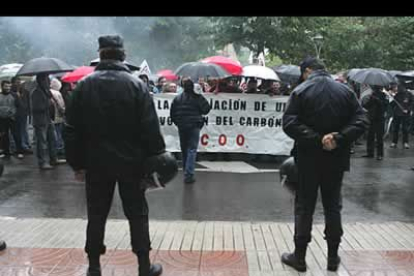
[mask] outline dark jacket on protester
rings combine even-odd
[[[122,62],[111,60],[102,60],[93,73],[79,82],[72,94],[67,107],[67,121],[64,135],[66,150],[66,155],[68,162],[73,169],[100,170],[109,170],[113,172],[128,172],[142,174],[142,165],[147,157],[157,155],[165,151],[165,142],[161,133],[158,119],[153,100],[146,85],[140,80],[132,75],[130,71]]]
[[[18,111],[19,115],[20,116],[24,118],[28,116],[29,116],[30,122],[31,124],[32,122],[32,117],[30,104],[30,100],[32,93],[37,86],[37,85],[36,81],[35,81],[30,80],[23,83],[20,90],[21,95],[20,100],[20,107]]]
[[[16,111],[18,106],[18,103],[16,98],[13,94],[12,92],[6,93],[1,92],[0,95],[0,118],[5,119],[10,119],[14,120],[16,115]]]
[[[360,105],[356,97],[354,92],[345,85],[334,81],[330,75],[324,70],[317,70],[312,73],[307,80],[295,88],[290,97],[287,108],[283,116],[283,129],[288,136],[294,139],[299,162],[321,162],[321,164],[333,164],[338,170],[345,171],[349,170],[350,166],[350,146],[359,136],[363,134],[368,124],[368,120],[364,110]],[[333,132],[338,132],[336,139],[338,147],[330,152],[323,149],[322,140],[323,136]]]
[[[33,126],[44,126],[52,123],[52,119],[53,114],[51,113],[54,107],[51,99],[52,95],[49,88],[45,88],[37,85],[35,89],[31,92],[30,99],[30,105],[29,105],[31,112],[33,120]]]
[[[388,108],[389,102],[387,95],[380,90],[373,90],[372,94],[366,96],[362,98],[362,105],[368,112],[368,116],[371,121],[378,121],[385,120],[385,114]]]
[[[263,94],[263,92],[258,88],[254,89],[249,89],[244,92],[244,93],[249,94]]]
[[[170,112],[170,116],[174,124],[179,128],[183,129],[197,127],[201,128],[204,124],[203,115],[208,114],[211,108],[208,102],[204,96],[197,94],[193,92],[188,92],[184,91],[184,92],[176,96],[173,101],[171,107]]]
[[[71,89],[72,91],[70,84],[68,83],[62,83],[62,86],[60,90],[61,93],[65,104],[65,108],[69,103],[70,95]]]
[[[29,91],[27,91],[25,87],[22,86],[21,90],[20,91],[20,95],[19,97],[16,91],[12,91],[13,96],[16,98],[17,104],[16,117],[20,117],[25,118],[29,115],[29,95],[30,95]]]
[[[393,112],[394,116],[409,116],[411,111],[412,111],[414,103],[414,96],[404,88],[399,88],[399,89],[398,93],[394,96],[394,100],[391,103],[392,109],[393,107]],[[408,112],[404,112],[405,109]]]
[[[24,110],[22,106],[22,100],[17,93],[17,92],[12,90],[10,93],[14,97],[15,101],[15,105],[16,109],[15,118],[20,117],[22,117],[22,112],[23,114]]]

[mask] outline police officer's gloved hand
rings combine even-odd
[[[337,133],[333,134],[335,140],[337,144],[337,147],[339,147],[343,144],[344,140],[344,136],[340,133]]]

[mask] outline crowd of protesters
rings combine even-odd
[[[65,117],[65,107],[76,84],[62,82],[56,77],[44,75],[24,82],[18,77],[7,80],[1,82],[0,104],[0,158],[9,158],[14,155],[21,160],[26,155],[33,154],[33,146],[35,146],[40,169],[52,169],[55,165],[65,163],[65,148],[62,134]],[[389,136],[392,141],[391,148],[396,148],[400,140],[404,149],[410,148],[409,139],[409,134],[414,134],[414,119],[413,115],[414,97],[406,88],[413,88],[401,83],[396,83],[386,87],[381,87],[362,85],[351,81],[345,73],[340,75],[334,80],[346,84],[355,92],[363,107],[367,110],[372,122],[365,136],[367,143],[367,153],[364,157],[373,158],[376,150],[377,160],[382,160],[384,155],[384,138]],[[213,78],[202,78],[194,80],[194,92],[198,94],[238,93],[243,94],[263,94],[271,96],[288,96],[295,86],[289,83],[236,76],[223,79]],[[136,75],[145,83],[152,94],[167,93],[175,93],[179,94],[184,91],[182,80],[169,80],[163,75],[154,81],[146,74]],[[402,131],[402,141],[398,138]],[[355,143],[360,145],[360,140]],[[354,153],[353,148],[350,153]]]
[[[9,159],[13,155],[22,160],[25,155],[30,155],[34,152],[32,146],[36,146],[36,154],[40,169],[51,169],[56,165],[66,163],[64,157],[64,145],[62,137],[62,131],[64,119],[65,107],[65,93],[61,83],[57,78],[50,79],[48,75],[38,75],[35,80],[30,80],[23,83],[19,77],[12,78],[11,81],[5,80],[1,81],[0,105],[0,133],[1,151],[0,158]],[[66,93],[66,100],[68,96]]]
[[[195,86],[201,88],[200,93],[236,93],[259,94],[267,94],[271,96],[284,95],[288,95],[292,90],[288,84],[283,84],[276,81],[266,80],[262,80],[255,78],[246,78],[233,76],[235,77],[224,78],[226,79],[208,78],[207,79],[201,78],[195,81]],[[182,80],[170,81],[163,77],[162,76],[158,78],[157,83],[153,83],[147,75],[143,74],[138,77],[145,82],[150,90],[153,94],[166,93],[179,93],[183,92],[183,87]]]

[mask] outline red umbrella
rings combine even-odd
[[[201,62],[208,63],[212,63],[216,64],[220,66],[231,74],[235,75],[239,75],[242,73],[243,69],[240,63],[229,58],[221,56],[214,56],[203,59]]]
[[[160,77],[165,77],[167,80],[172,81],[176,80],[178,79],[178,75],[177,77],[172,70],[162,70],[157,73],[157,75]]]
[[[95,71],[95,67],[87,66],[81,66],[73,71],[66,74],[60,79],[64,82],[66,82],[71,83],[79,81],[79,80]]]

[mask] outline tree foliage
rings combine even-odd
[[[232,43],[244,46],[257,53],[261,52],[264,47],[268,48],[270,53],[280,57],[285,64],[291,63],[296,64],[305,57],[310,55],[315,56],[315,46],[311,38],[317,34],[321,34],[324,38],[321,55],[331,70],[336,71],[352,68],[371,67],[378,67],[391,70],[412,70],[414,66],[414,17],[408,17],[236,17],[214,17],[209,19],[214,25],[213,33],[216,42],[220,45],[227,43]]]
[[[60,58],[74,65],[86,64],[97,56],[97,39],[99,35],[117,33],[124,37],[128,60],[139,65],[146,58],[153,71],[166,68],[174,69],[185,62],[194,61],[214,54],[231,42],[239,54],[243,46],[258,55],[266,49],[269,51],[268,61],[272,63],[298,64],[304,57],[315,54],[315,45],[311,38],[318,34],[324,36],[321,55],[332,72],[351,68],[376,67],[392,70],[414,70],[414,17],[244,17],[240,17],[76,17],[0,18],[0,64],[19,62],[23,63],[29,59],[41,56],[51,56]]]

